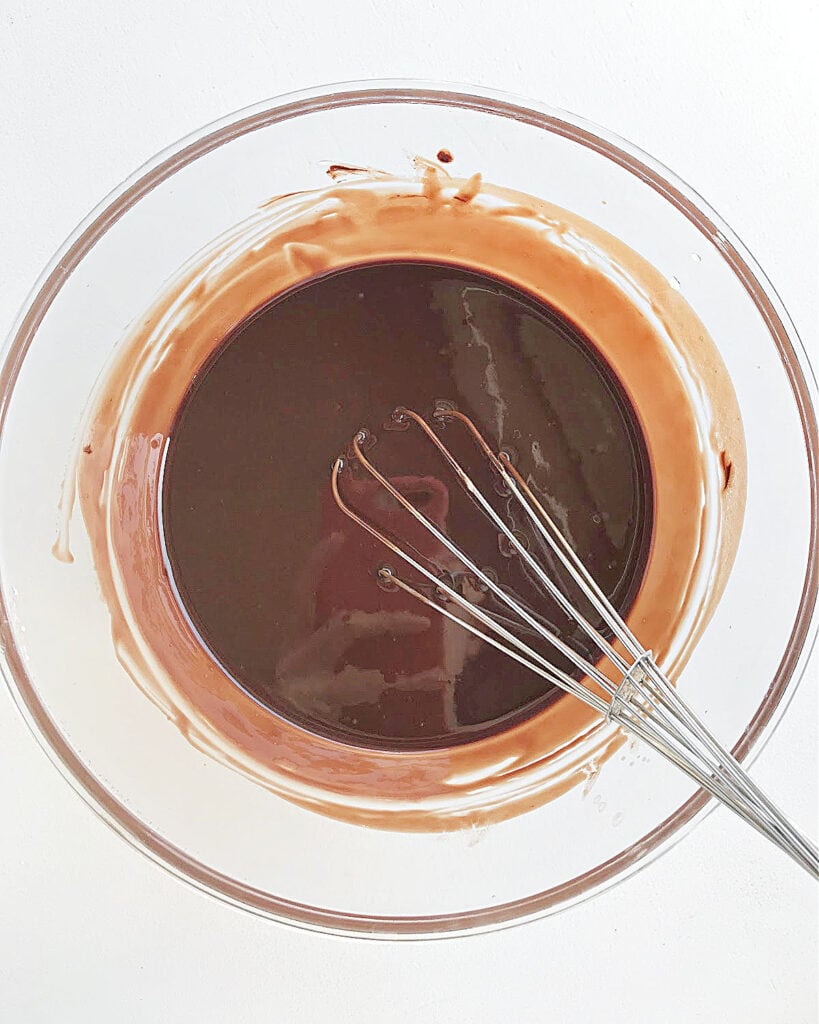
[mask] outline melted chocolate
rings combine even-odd
[[[505,557],[495,532],[486,524],[427,442],[417,432],[387,433],[379,428],[396,406],[407,405],[428,416],[435,399],[449,399],[473,420],[491,444],[517,450],[519,470],[540,490],[544,502],[622,615],[627,614],[643,576],[651,540],[652,490],[648,454],[635,415],[616,377],[579,329],[550,306],[517,288],[480,273],[445,264],[382,262],[316,277],[272,301],[233,330],[195,378],[172,427],[163,475],[162,518],[169,569],[184,606],[204,644],[241,687],[269,709],[311,730],[359,745],[418,749],[455,744],[492,733],[534,713],[561,695],[541,679],[403,594],[387,593],[374,580],[378,566],[395,560],[334,508],[328,487],[331,462],[363,424],[380,436],[372,460],[479,562],[588,654],[582,636],[533,583],[517,558]],[[427,543],[364,476],[345,479],[345,496],[373,520],[421,548]],[[493,483],[465,436],[450,425],[445,439],[487,493]],[[458,569],[430,548],[422,553],[449,570]],[[496,496],[501,512],[514,518],[514,507]]]

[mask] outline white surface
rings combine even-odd
[[[817,360],[819,233],[815,40],[819,26],[808,4],[708,3],[591,3],[503,0],[498,17],[486,5],[453,0],[310,2],[239,0],[197,5],[169,0],[29,4],[0,0],[0,235],[3,247],[0,330],[4,331],[43,265],[73,226],[107,191],[158,149],[217,116],[269,95],[322,82],[369,76],[414,76],[469,81],[531,95],[585,115],[647,149],[705,195],[750,247],[777,286],[812,355]],[[817,889],[790,862],[720,810],[658,863],[604,896],[553,919],[499,934],[441,943],[391,944],[332,939],[285,929],[227,908],[178,883],[131,850],[95,818],[50,766],[3,692],[0,696],[0,1019],[13,1022],[134,1021],[549,1021],[676,1022],[737,1020],[795,1024],[817,1020]],[[811,672],[753,773],[811,834],[817,834],[817,658]]]

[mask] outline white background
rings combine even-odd
[[[710,201],[745,241],[779,289],[815,361],[817,357],[819,242],[815,4],[801,3],[536,0],[382,0],[250,0],[0,1],[0,332],[5,331],[43,265],[80,218],[136,166],[176,138],[229,111],[280,92],[348,78],[412,76],[465,81],[527,94],[584,115],[633,141],[670,166]],[[389,944],[327,938],[273,925],[219,904],[168,877],[107,830],[68,788],[29,735],[5,692],[0,697],[0,1019],[11,1022],[137,1021],[464,1022],[679,1022],[735,1020],[793,1024],[817,1021],[817,891],[805,875],[725,811],[718,811],[660,861],[615,890],[553,919],[494,935],[437,943]],[[817,658],[782,725],[753,772],[811,834],[817,834]]]

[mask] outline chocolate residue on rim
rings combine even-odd
[[[729,459],[725,450],[722,450],[720,454],[720,460],[724,477],[723,490],[727,490],[731,480],[733,465],[732,461]]]
[[[447,261],[495,275],[547,301],[578,325],[614,367],[638,414],[649,448],[655,485],[654,540],[643,584],[628,619],[631,626],[672,675],[684,664],[721,595],[736,550],[744,510],[745,460],[742,428],[733,388],[714,344],[689,306],[645,260],[599,228],[559,208],[510,190],[450,177],[436,164],[417,162],[422,181],[393,179],[335,164],[345,183],[272,201],[201,254],[158,300],[145,319],[124,342],[98,387],[81,436],[93,454],[77,453],[62,499],[65,528],[54,550],[68,561],[67,529],[75,483],[118,654],[134,680],[196,746],[289,800],[344,820],[397,829],[445,829],[498,820],[543,803],[579,782],[591,758],[600,763],[622,740],[622,735],[577,701],[561,700],[532,719],[497,735],[453,749],[401,753],[359,749],[311,735],[268,711],[243,693],[204,650],[183,613],[166,571],[159,522],[160,471],[169,432],[189,383],[234,326],[277,294],[322,272],[384,259]],[[724,489],[723,450],[731,464],[730,488]]]

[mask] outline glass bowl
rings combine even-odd
[[[736,391],[747,437],[748,499],[739,553],[720,604],[679,681],[681,691],[714,731],[746,763],[773,731],[800,677],[816,633],[817,483],[816,387],[798,338],[776,294],[741,243],[698,196],[663,167],[627,143],[569,114],[500,94],[422,83],[378,82],[311,90],[262,103],[200,130],[157,156],[112,194],[74,232],[46,270],[11,333],[4,353],[0,437],[0,608],[5,676],[16,703],[56,765],[106,822],[166,869],[225,901],[275,919],[326,931],[374,936],[417,937],[490,929],[553,912],[595,894],[647,864],[713,806],[683,775],[640,746],[626,746],[585,783],[537,809],[479,829],[400,833],[337,821],[289,803],[193,747],[139,691],[117,657],[81,523],[75,516],[73,566],[53,558],[61,486],[89,396],[119,341],[183,264],[274,195],[323,186],[329,166],[344,163],[409,175],[415,155],[432,158],[444,147],[455,156],[447,169],[464,178],[479,170],[488,181],[548,200],[597,224],[636,250],[681,291],[717,344]]]

